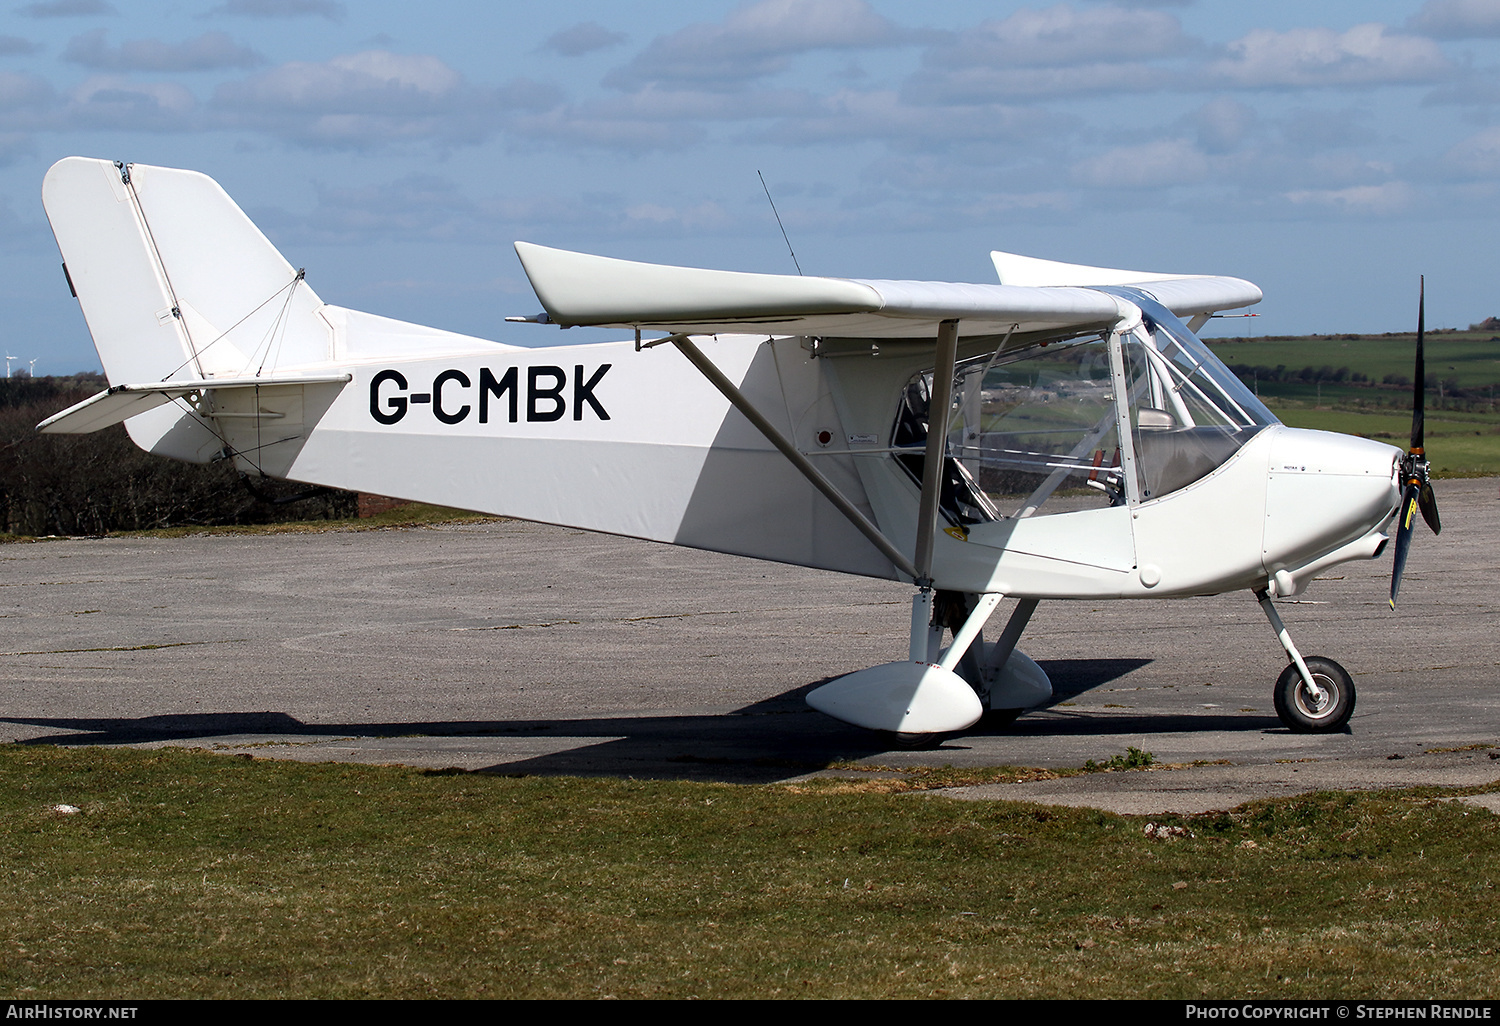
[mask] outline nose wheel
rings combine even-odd
[[[1302,733],[1332,732],[1343,728],[1354,711],[1356,693],[1351,677],[1343,667],[1334,661],[1319,657],[1307,657],[1304,661],[1311,680],[1311,686],[1295,663],[1290,665],[1280,674],[1275,687],[1274,702],[1279,719],[1292,731]]]
[[[1351,677],[1340,664],[1322,657],[1303,657],[1297,649],[1276,610],[1267,590],[1261,589],[1254,594],[1287,654],[1289,664],[1278,678],[1274,693],[1274,704],[1279,718],[1290,730],[1300,733],[1326,733],[1342,729],[1352,714],[1355,704],[1355,689]]]

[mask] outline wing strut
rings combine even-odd
[[[933,385],[928,408],[928,426],[917,531],[915,562],[917,573],[913,575],[919,587],[925,591],[931,587],[930,571],[940,502],[942,474],[947,442],[947,431],[951,407],[958,332],[958,320],[943,320],[938,327]]]
[[[813,485],[901,572],[914,579],[923,576],[906,556],[901,553],[862,512],[849,501],[749,400],[698,348],[687,335],[670,335],[670,340],[721,394],[765,436],[792,464]],[[951,360],[949,377],[951,390]]]

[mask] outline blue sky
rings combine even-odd
[[[915,4],[877,0],[496,3],[305,0],[38,0],[0,12],[0,249],[5,347],[44,374],[98,368],[82,319],[66,289],[38,195],[46,167],[70,153],[192,168],[216,177],[329,302],[523,345],[591,340],[591,333],[503,323],[503,316],[538,309],[510,246],[514,239],[656,262],[794,273],[756,172],[763,172],[807,274],[991,281],[990,248],[1074,262],[1247,277],[1266,290],[1258,320],[1224,322],[1224,334],[1409,330],[1419,273],[1429,276],[1429,324],[1461,327],[1500,311],[1496,274],[1500,204],[1500,0],[1387,0],[1233,3],[1191,0]]]

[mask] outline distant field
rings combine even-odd
[[[1217,355],[1240,375],[1283,422],[1291,426],[1342,432],[1383,440],[1404,448],[1409,441],[1415,335],[1347,336],[1207,340]],[[1426,340],[1426,447],[1437,476],[1486,476],[1500,474],[1500,418],[1493,401],[1500,379],[1500,335],[1460,332],[1429,335]]]
[[[1415,350],[1415,334],[1245,338],[1241,339],[1210,338],[1205,340],[1222,360],[1230,365],[1245,364],[1300,371],[1306,366],[1339,368],[1348,367],[1351,372],[1362,372],[1378,383],[1390,374],[1411,379]],[[1500,385],[1500,334],[1472,332],[1429,334],[1425,341],[1426,373],[1464,389],[1483,390]]]

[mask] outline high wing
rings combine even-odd
[[[959,319],[963,336],[1002,335],[1014,329],[1020,333],[1106,327],[1118,317],[1117,303],[1106,294],[1082,288],[1030,288],[1001,285],[792,276],[697,269],[620,260],[517,242],[515,248],[550,321],[565,326],[643,327],[692,334],[755,331],[767,334],[882,339],[935,338],[941,321]]]
[[[1140,288],[1196,330],[1207,317],[1223,310],[1241,308],[1261,301],[1262,293],[1258,287],[1243,279],[1221,276],[1168,274],[1096,267],[1047,260],[993,250],[991,255],[999,280],[1006,285],[1026,287],[1054,287],[1063,286],[1088,287],[1129,285]]]
[[[516,250],[550,322],[565,326],[644,327],[692,334],[758,330],[778,334],[880,339],[935,338],[941,321],[958,319],[960,337],[1034,333],[1108,326],[1119,316],[1116,301],[1091,286],[1138,285],[1182,318],[1254,304],[1262,298],[1258,287],[1231,277],[1166,275],[1087,267],[997,253],[992,254],[1001,277],[1000,285],[776,275],[687,268],[621,260],[516,242]]]

